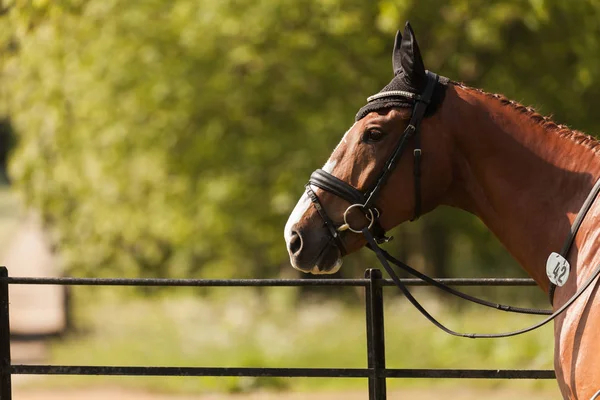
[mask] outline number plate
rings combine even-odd
[[[550,254],[547,260],[546,269],[547,275],[550,281],[559,287],[564,285],[569,277],[570,271],[570,265],[568,261],[558,253],[554,252]]]

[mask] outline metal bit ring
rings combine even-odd
[[[362,230],[353,229],[350,225],[347,220],[348,213],[354,208],[359,207],[364,209],[364,205],[356,203],[352,205],[347,208],[343,215],[344,224],[336,229],[340,232],[347,230],[356,233],[362,233]],[[372,209],[367,209],[365,213],[365,217],[371,222],[366,229],[371,229],[374,223],[376,218],[374,214]]]

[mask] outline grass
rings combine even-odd
[[[366,366],[365,316],[362,308],[304,294],[298,301],[296,288],[270,288],[262,292],[240,288],[214,288],[208,295],[200,296],[192,289],[166,292],[151,298],[134,297],[123,288],[78,288],[76,294],[81,333],[53,343],[50,362],[59,364],[179,366],[280,367],[339,367],[362,368]],[[451,337],[435,328],[403,300],[388,295],[386,306],[386,355],[388,368],[551,368],[553,355],[552,326],[516,338],[492,340],[484,339],[475,340]],[[261,389],[308,391],[323,390],[366,389],[366,380],[360,379],[209,378],[49,377],[35,383],[35,387],[87,387],[91,385],[105,385],[172,393],[225,392],[240,392]],[[451,327],[461,331],[494,332],[516,329],[535,322],[537,318],[469,307],[460,309],[446,302],[440,302],[421,289],[417,294],[431,311]],[[397,380],[389,379],[389,386],[448,385],[465,385],[465,381]],[[554,382],[525,381],[511,384],[532,388],[556,387]],[[502,381],[471,380],[467,385],[488,386],[503,385]]]

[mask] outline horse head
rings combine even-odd
[[[452,181],[452,143],[444,128],[444,97],[447,81],[426,71],[413,30],[407,22],[403,35],[397,32],[392,57],[394,78],[381,92],[369,98],[367,104],[359,110],[354,124],[345,134],[322,169],[315,172],[307,186],[307,191],[301,198],[288,219],[284,234],[292,266],[299,270],[316,274],[337,272],[341,265],[343,256],[361,248],[366,242],[360,231],[367,226],[381,240],[385,240],[384,232],[435,208],[450,189]]]

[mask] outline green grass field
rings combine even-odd
[[[361,368],[366,366],[366,346],[364,312],[357,306],[348,306],[333,300],[324,300],[308,295],[299,301],[293,288],[271,288],[260,293],[254,290],[239,288],[215,288],[203,296],[197,295],[190,289],[166,292],[149,298],[135,297],[125,288],[83,288],[76,291],[79,334],[54,342],[50,362],[62,364],[180,366],[279,367],[348,367]],[[451,337],[436,329],[403,300],[389,296],[386,307],[387,366],[394,368],[552,368],[553,347],[551,326],[516,338],[493,340],[484,339],[476,340]],[[363,379],[197,378],[49,377],[35,383],[36,387],[87,387],[91,385],[114,386],[168,393],[245,392],[259,389],[305,391],[350,390],[367,388]],[[535,317],[513,315],[489,309],[458,308],[435,299],[426,291],[416,293],[425,300],[425,305],[451,327],[464,331],[498,332],[522,327],[536,321]],[[502,385],[532,389],[547,389],[556,387],[554,382],[536,381],[507,382],[503,381],[469,380],[467,385],[475,387],[495,387]],[[466,382],[457,380],[390,380],[389,387],[450,386],[466,386]]]

